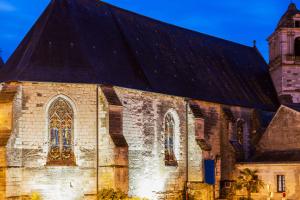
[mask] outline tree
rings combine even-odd
[[[238,190],[246,189],[247,193],[247,199],[250,200],[251,200],[251,193],[256,192],[258,192],[262,187],[263,189],[263,181],[259,179],[258,175],[257,174],[258,171],[256,170],[250,170],[249,168],[245,168],[247,169],[240,170],[240,175],[237,179],[236,183],[235,184],[235,188]]]

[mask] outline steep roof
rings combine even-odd
[[[255,47],[249,47],[175,26],[155,20],[130,12],[105,3],[92,0],[53,0],[10,58],[0,73],[0,81],[9,81],[14,80],[23,81],[90,83],[106,84],[198,99],[226,104],[274,110],[277,106],[277,96],[268,72],[268,66]]]
[[[300,14],[300,12],[297,8],[295,3],[291,3],[288,8],[288,9],[281,18],[278,24],[276,29],[283,28],[293,28],[294,26],[294,22],[293,18],[296,14]]]
[[[271,163],[284,162],[299,162],[300,160],[300,150],[298,149],[294,149],[292,150],[282,151],[278,151],[274,150],[274,151],[263,152],[255,155],[251,160],[251,162],[267,162]]]

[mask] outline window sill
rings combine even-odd
[[[55,167],[60,167],[67,166],[65,167],[72,166],[77,166],[75,162],[76,161],[66,161],[58,160],[56,161],[47,161],[46,165],[44,166]]]
[[[171,160],[169,161],[165,161],[165,166],[176,167],[178,166],[178,164],[176,160]]]

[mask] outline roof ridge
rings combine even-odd
[[[253,48],[253,46],[243,44],[233,41],[223,38],[208,34],[209,33],[204,33],[197,30],[189,29],[189,28],[178,25],[173,24],[169,22],[163,21],[159,19],[153,18],[153,17],[138,13],[134,11],[128,10],[112,4],[108,3],[104,1],[100,1],[99,5],[100,4],[104,4],[107,6],[112,7],[131,14],[136,15],[140,17],[143,17],[149,20],[164,24],[175,28],[182,29],[182,30],[192,32],[196,34],[201,34],[208,37],[230,43],[248,48]]]

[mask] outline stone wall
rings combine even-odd
[[[98,173],[98,189],[107,188],[121,189],[131,196],[146,197],[150,199],[174,199],[182,194],[186,186],[187,176],[189,182],[200,186],[204,181],[203,159],[212,159],[216,161],[216,176],[215,197],[218,197],[220,180],[231,179],[236,154],[229,140],[231,132],[223,125],[228,124],[228,120],[224,118],[223,110],[224,106],[219,104],[200,101],[195,101],[203,114],[204,126],[204,139],[211,148],[210,150],[203,150],[196,137],[195,117],[188,102],[185,98],[116,87],[112,88],[98,87],[96,85],[78,84],[41,83],[15,83],[20,88],[13,109],[13,130],[5,150],[7,155],[6,165],[10,167],[5,171],[6,187],[6,197],[24,196],[36,191],[41,193],[48,200],[57,199],[72,200],[76,198],[91,197],[96,194],[97,178]],[[51,103],[58,97],[63,98],[70,103],[74,111],[74,149],[76,166],[46,166],[49,144],[49,139],[47,111]],[[175,122],[174,145],[176,165],[170,166],[165,163],[164,133],[164,119],[168,113],[173,117]],[[243,118],[246,124],[250,124],[251,110],[227,106],[236,119]],[[250,126],[246,126],[244,134],[245,141],[243,148],[247,154],[249,140]],[[97,161],[97,127],[98,126],[98,138],[99,156]],[[98,161],[98,172],[96,167]]]
[[[146,197],[152,199],[156,199],[167,195],[170,200],[179,193],[183,191],[185,182],[186,172],[185,168],[186,164],[186,111],[186,104],[183,98],[174,97],[133,90],[128,90],[116,87],[116,91],[123,104],[123,133],[129,146],[128,154],[129,166],[129,195],[135,196]],[[164,118],[169,111],[174,118],[176,123],[175,134],[175,155],[179,166],[166,166],[164,158]]]
[[[270,59],[270,73],[272,77],[274,85],[277,91],[279,98],[282,103],[300,103],[300,81],[299,76],[300,72],[299,65],[299,58],[295,58],[294,40],[300,36],[300,32],[298,28],[293,29],[289,28],[280,29],[273,33],[269,39]]]
[[[255,200],[263,200],[271,197],[272,200],[282,200],[283,195],[277,191],[277,175],[284,175],[286,182],[286,199],[292,200],[296,200],[300,199],[300,190],[299,188],[300,184],[299,180],[300,180],[300,163],[280,163],[276,164],[276,163],[272,164],[268,163],[252,163],[244,164],[239,164],[235,167],[237,167],[236,176],[238,175],[238,171],[243,169],[248,168],[252,170],[257,170],[259,178],[264,181],[264,187],[257,193],[252,193],[252,198]],[[245,191],[239,191],[238,196],[246,195]]]
[[[19,111],[15,105],[16,115],[14,122],[15,129],[7,145],[7,165],[9,168],[6,174],[6,197],[27,195],[35,191],[39,192],[43,195],[45,199],[56,200],[62,199],[67,200],[82,197],[86,194],[95,194],[96,182],[96,161],[95,147],[96,139],[96,112],[95,108],[96,102],[96,87],[92,85],[63,84],[47,83],[23,83],[20,85],[21,91],[21,96],[22,103]],[[76,162],[76,166],[64,167],[46,165],[49,143],[49,139],[47,114],[47,110],[51,102],[58,97],[65,98],[72,106],[74,110],[74,150]]]
[[[300,72],[299,65],[295,66],[293,66],[287,65],[282,68],[282,91],[281,95],[286,96],[284,97],[287,101],[285,102],[294,103],[300,103]],[[290,94],[290,98],[289,96]]]

